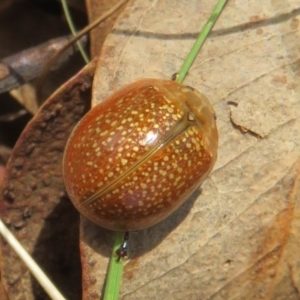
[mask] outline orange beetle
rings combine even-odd
[[[197,91],[191,88],[170,80],[142,79],[119,90],[88,112],[75,128],[68,141],[63,160],[63,175],[67,191],[76,208],[87,218],[93,222],[108,229],[123,231],[140,230],[151,226],[165,219],[183,203],[203,181],[211,171],[217,158],[218,136],[214,111],[207,99]]]

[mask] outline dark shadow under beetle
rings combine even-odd
[[[201,193],[201,189],[199,187],[181,207],[165,220],[149,228],[143,230],[130,232],[129,235],[128,249],[129,259],[134,259],[142,256],[156,247],[187,217],[195,202]],[[84,242],[96,252],[103,256],[110,257],[113,245],[115,235],[113,231],[100,227],[97,225],[82,217],[83,234]]]

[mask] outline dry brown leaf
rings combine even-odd
[[[191,69],[184,83],[202,91],[209,98],[217,113],[220,138],[219,157],[214,171],[202,186],[201,195],[196,194],[171,217],[154,227],[130,235],[130,259],[126,265],[120,299],[300,299],[298,226],[299,202],[300,110],[298,74],[299,62],[299,0],[275,1],[229,1],[214,30]],[[142,77],[169,78],[180,68],[200,29],[209,16],[216,2],[208,0],[175,2],[170,0],[152,1],[134,0],[129,3],[115,25],[113,32],[108,36],[102,49],[93,87],[93,101],[94,105],[122,86]],[[83,219],[81,230],[81,248],[83,261],[84,299],[98,299],[105,279],[112,234]],[[231,122],[250,131],[244,134]]]
[[[66,196],[61,174],[61,163],[65,144],[73,127],[90,107],[90,87],[96,64],[95,60],[66,83],[49,98],[25,129],[14,148],[6,169],[6,175],[3,187],[3,197],[0,201],[0,208],[1,218],[9,227],[20,242],[33,256],[62,292],[69,299],[79,299],[81,295],[78,247],[78,214],[75,210]],[[20,261],[8,244],[1,240],[1,269],[2,281],[11,299],[46,299],[46,295],[31,276],[24,264]],[[71,270],[74,271],[63,274]]]

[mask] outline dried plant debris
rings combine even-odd
[[[53,54],[67,44],[70,38],[70,36],[53,39],[42,44],[23,51],[3,59],[0,65],[0,93],[6,92],[24,84],[38,77]],[[52,66],[51,70],[57,70],[62,64],[68,60],[71,55],[77,51],[77,47],[75,43],[74,46],[69,48]],[[80,39],[80,43],[86,44],[87,40],[86,35]]]
[[[29,123],[20,137],[13,151],[7,166],[3,189],[3,197],[0,203],[1,218],[10,228],[18,239],[33,256],[62,292],[69,299],[80,299],[80,266],[78,252],[78,215],[66,196],[61,175],[61,164],[65,143],[73,127],[88,109],[90,105],[91,83],[94,72],[96,61],[94,60],[53,94],[40,109],[38,113]],[[2,241],[2,273],[4,285],[12,299],[16,299],[17,295],[23,294],[26,299],[44,299],[43,293],[31,277],[23,264],[17,259],[15,254],[6,243]]]

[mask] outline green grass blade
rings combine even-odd
[[[177,82],[182,83],[186,75],[198,54],[198,53],[202,47],[208,35],[215,24],[222,11],[226,4],[227,0],[219,0],[212,13],[208,20],[202,29],[198,37],[186,59],[183,64],[179,72],[176,80]]]
[[[70,12],[67,4],[67,0],[61,0],[62,5],[65,16],[70,29],[73,36],[76,36],[77,34]],[[79,42],[76,42],[78,48],[86,64],[90,63],[89,62],[89,58],[87,54],[84,49],[83,45],[78,41]]]
[[[118,256],[114,253],[121,247],[124,237],[124,232],[117,232],[114,245],[109,267],[105,289],[104,300],[117,300],[119,296],[119,293],[123,268],[123,259],[118,260]],[[210,17],[207,22],[204,26],[199,35],[195,43],[180,70],[177,77],[176,81],[180,83],[183,81],[187,73],[194,61],[206,39],[211,30],[216,22],[224,7],[227,1],[228,0],[219,0]]]
[[[121,281],[123,269],[123,257],[118,260],[118,256],[114,253],[120,248],[123,243],[124,236],[125,232],[116,232],[116,235],[112,253],[110,260],[109,268],[107,277],[106,282],[104,297],[103,299],[106,300],[117,300],[119,296],[119,292],[121,284]]]

